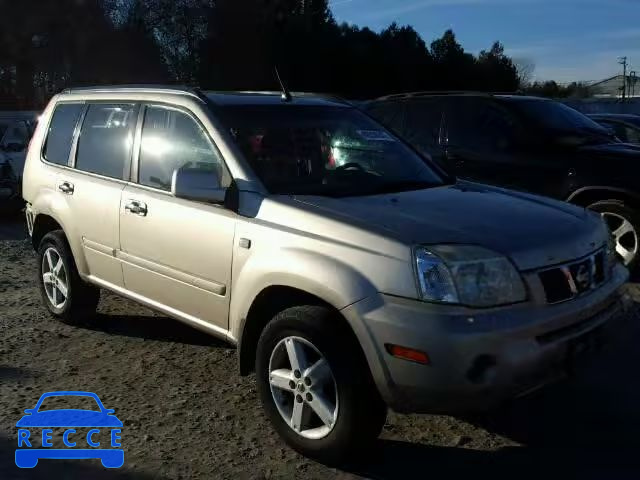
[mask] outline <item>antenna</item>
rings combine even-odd
[[[278,70],[277,67],[274,67],[276,77],[280,86],[282,92],[281,94],[281,98],[283,102],[288,102],[292,101],[292,97],[289,91],[288,91],[281,78]]]

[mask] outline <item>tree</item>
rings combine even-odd
[[[532,60],[525,58],[521,58],[517,59],[512,59],[516,69],[520,89],[524,89],[530,85],[533,79],[533,75],[535,70],[535,64]]]
[[[517,70],[510,58],[505,55],[503,45],[499,42],[495,42],[489,51],[481,51],[478,58],[477,63],[481,89],[486,91],[507,92],[513,92],[517,90],[519,85]]]
[[[441,38],[432,42],[431,47],[431,54],[433,58],[434,66],[434,70],[438,72],[434,83],[435,88],[449,90],[473,89],[477,82],[474,75],[475,58],[470,54],[466,53],[462,47],[457,41],[455,35],[452,30],[447,30]]]
[[[168,82],[195,83],[209,89],[258,90],[279,88],[274,75],[275,66],[291,90],[323,91],[364,99],[391,93],[435,89],[468,89],[514,91],[524,81],[498,41],[476,58],[464,50],[450,29],[428,46],[413,27],[394,23],[379,32],[346,24],[338,25],[332,15],[329,0],[55,0],[0,0],[0,107],[41,107],[52,93],[73,85],[115,83],[155,83]]]

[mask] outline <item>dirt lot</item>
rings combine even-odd
[[[259,406],[254,379],[237,376],[235,351],[225,344],[139,306],[105,293],[100,304],[98,319],[76,329],[53,321],[42,308],[35,281],[35,261],[21,222],[0,219],[0,478],[172,478],[353,478],[460,477],[620,479],[640,479],[640,351],[635,344],[640,338],[639,317],[632,313],[627,338],[576,378],[510,405],[491,417],[462,420],[450,417],[390,415],[382,438],[367,460],[335,469],[301,458],[282,444],[268,425]],[[25,408],[31,408],[42,393],[54,390],[86,390],[96,392],[123,422],[124,467],[116,471],[103,469],[98,461],[41,461],[34,470],[19,470],[12,461],[16,444],[16,423]],[[640,301],[640,288],[631,285],[628,291]]]

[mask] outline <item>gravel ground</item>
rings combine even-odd
[[[223,343],[114,295],[103,293],[98,318],[81,327],[66,326],[51,319],[42,306],[35,281],[35,258],[20,221],[0,220],[0,454],[0,478],[156,478],[234,478],[366,478],[385,479],[426,476],[523,478],[640,479],[640,374],[635,370],[640,364],[640,349],[634,346],[640,335],[638,316],[631,311],[625,338],[577,377],[505,407],[492,416],[465,420],[451,417],[390,414],[382,438],[366,460],[334,469],[301,457],[284,446],[267,423],[260,407],[254,379],[237,376],[235,350]],[[122,437],[126,464],[119,470],[105,470],[97,460],[72,461],[44,460],[33,470],[18,470],[13,461],[17,435],[15,425],[25,408],[31,408],[42,393],[54,390],[85,390],[97,393],[107,408],[113,408],[124,423]],[[628,292],[640,302],[640,287],[631,284]]]

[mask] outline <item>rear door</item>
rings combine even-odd
[[[128,179],[131,166],[131,154],[138,106],[133,103],[111,103],[87,103],[76,131],[76,140],[71,153],[70,168],[61,169],[56,176],[56,194],[68,211],[68,235],[73,235],[82,247],[89,275],[110,285],[123,287],[122,269],[116,255],[119,245],[119,213],[121,193]],[[45,147],[45,159],[49,149],[53,154],[58,146],[50,137]],[[54,125],[58,112],[59,106],[54,113]],[[60,114],[73,114],[61,110]]]
[[[57,187],[60,193],[69,203],[72,208],[74,224],[82,240],[82,244],[90,275],[102,281],[119,287],[123,286],[122,269],[116,255],[119,245],[119,214],[121,193],[129,178],[131,167],[131,157],[138,107],[135,103],[88,103],[77,140],[72,171],[67,170],[59,174]]]
[[[174,170],[184,166],[216,171],[220,177],[222,186],[227,188],[231,183],[231,177],[218,150],[196,117],[188,111],[161,105],[146,105],[143,114],[144,118],[140,134],[140,147],[131,182],[123,191],[120,211],[121,225],[120,233],[122,261],[125,285],[128,290],[172,311],[196,321],[202,321],[225,332],[228,328],[228,312],[231,282],[232,250],[237,214],[223,207],[176,198],[171,194],[171,182]]]

